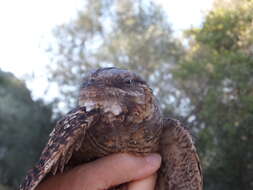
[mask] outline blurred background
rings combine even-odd
[[[176,0],[59,0],[49,1],[29,0],[17,1],[11,0],[0,2],[0,21],[1,25],[0,38],[0,190],[9,190],[17,188],[25,174],[26,170],[33,166],[46,142],[48,135],[58,118],[76,105],[77,98],[80,81],[90,69],[107,66],[115,66],[132,70],[143,76],[149,83],[158,97],[165,115],[179,119],[192,131],[200,155],[204,173],[204,190],[253,190],[253,0]]]

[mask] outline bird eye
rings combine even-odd
[[[132,84],[133,81],[130,79],[131,80],[126,80],[125,83],[128,84]]]

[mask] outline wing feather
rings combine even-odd
[[[34,168],[30,170],[25,178],[24,182],[20,185],[19,190],[32,190],[36,188],[36,187],[47,174],[51,172],[53,174],[60,170],[62,172],[64,169],[64,165],[68,162],[71,157],[74,150],[78,150],[80,147],[84,138],[86,130],[94,124],[99,115],[97,110],[86,112],[84,107],[79,107],[71,111],[59,121],[58,121],[56,126],[49,136],[49,140],[46,146],[42,152],[41,156],[38,163],[36,164]]]
[[[187,129],[181,126],[180,122],[176,120],[168,119],[164,119],[164,128],[163,133],[161,139],[161,152],[163,160],[161,168],[159,172],[159,176],[158,187],[159,190],[203,190],[203,180],[202,173],[200,165],[200,161],[194,144],[191,136]]]

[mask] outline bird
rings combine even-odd
[[[33,190],[44,180],[49,176],[64,172],[81,164],[90,162],[105,156],[117,153],[126,153],[133,154],[137,156],[144,156],[150,153],[159,153],[162,158],[162,163],[158,173],[158,178],[156,184],[156,190],[203,190],[203,179],[201,165],[196,148],[189,130],[185,127],[177,120],[169,117],[163,116],[159,103],[152,90],[144,79],[137,74],[128,70],[114,67],[108,67],[106,68],[100,68],[88,74],[81,83],[77,106],[60,119],[50,134],[49,139],[38,161],[33,168],[29,170],[23,182],[19,187],[19,190]],[[114,189],[121,189],[122,185],[118,187],[111,187]]]

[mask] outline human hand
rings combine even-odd
[[[156,176],[155,172],[157,171],[160,166],[161,162],[161,157],[157,154],[151,154],[145,157],[137,157],[129,154],[121,153],[108,156],[97,160],[77,167],[65,173],[50,177],[39,185],[36,190],[85,190],[95,190],[108,189],[111,187],[128,182],[128,190],[153,190],[155,187]]]

